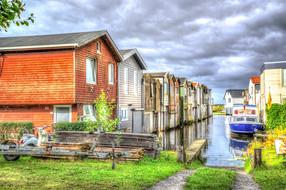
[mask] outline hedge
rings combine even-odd
[[[33,130],[33,123],[31,122],[0,122],[0,140],[14,139],[18,139],[19,140],[22,136],[25,130],[28,130],[31,134]]]
[[[266,128],[269,129],[273,129],[277,128],[286,129],[286,104],[272,104],[271,108],[268,110],[266,110],[267,114]]]
[[[55,130],[60,131],[90,131],[91,127],[89,126],[93,126],[97,124],[94,122],[59,122],[54,125]]]

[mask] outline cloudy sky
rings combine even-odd
[[[213,95],[216,103],[223,103],[223,92],[229,88],[246,88],[250,76],[259,74],[259,70],[263,62],[268,61],[286,60],[286,0],[280,0],[151,0],[33,0],[23,0],[26,4],[26,11],[29,13],[34,12],[36,23],[28,27],[11,27],[8,32],[1,32],[0,36],[9,36],[74,32],[100,30],[107,29],[120,49],[129,48],[138,48],[148,66],[150,71],[168,71],[179,76],[184,76],[194,81],[201,82],[213,89]]]

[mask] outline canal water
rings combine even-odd
[[[251,141],[252,137],[248,136],[236,135],[232,134],[227,123],[227,116],[214,116],[214,117],[196,124],[185,127],[181,129],[176,129],[169,131],[165,133],[165,148],[174,150],[182,143],[181,138],[186,147],[190,145],[194,140],[201,138],[207,138],[207,145],[202,155],[204,159],[205,158],[207,166],[230,167],[243,167],[244,165],[243,155],[245,152],[250,141]]]

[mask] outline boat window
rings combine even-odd
[[[242,117],[238,117],[234,118],[234,121],[244,121],[244,118]]]
[[[256,122],[256,118],[246,118],[246,121]]]

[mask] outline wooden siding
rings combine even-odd
[[[74,84],[73,53],[70,49],[65,51],[54,51],[22,53],[7,53],[2,56],[4,62],[2,73],[0,76],[0,105],[30,104],[63,104],[72,103],[74,99]]]
[[[51,126],[54,121],[53,109],[54,109],[53,105],[16,105],[12,106],[0,106],[0,122],[23,122],[27,121],[28,122],[32,122],[35,127],[46,125]],[[72,121],[77,121],[77,106],[73,104],[72,109]]]
[[[117,83],[118,79],[117,74],[117,63],[114,57],[106,44],[101,38],[97,40],[92,42],[75,50],[75,72],[76,70],[75,79],[75,99],[76,103],[90,104],[94,102],[99,95],[102,90],[107,94],[109,100],[115,102],[117,101]],[[91,58],[96,60],[97,64],[97,84],[86,84],[86,58]],[[108,64],[114,64],[114,84],[108,84]],[[96,45],[96,41],[99,41],[101,45],[101,53],[97,53]]]
[[[122,121],[121,124],[122,127],[126,127],[130,130],[132,127],[132,113],[131,109],[136,108],[141,108],[143,107],[142,102],[142,98],[144,98],[144,93],[143,95],[142,87],[143,71],[134,57],[135,56],[132,56],[120,63],[119,62],[118,71],[118,106],[119,110],[122,108],[128,108],[128,120],[126,121]],[[124,68],[128,68],[128,94],[125,94],[124,89]],[[135,93],[134,78],[134,71],[137,71],[137,94]],[[132,105],[130,106],[127,105]]]

